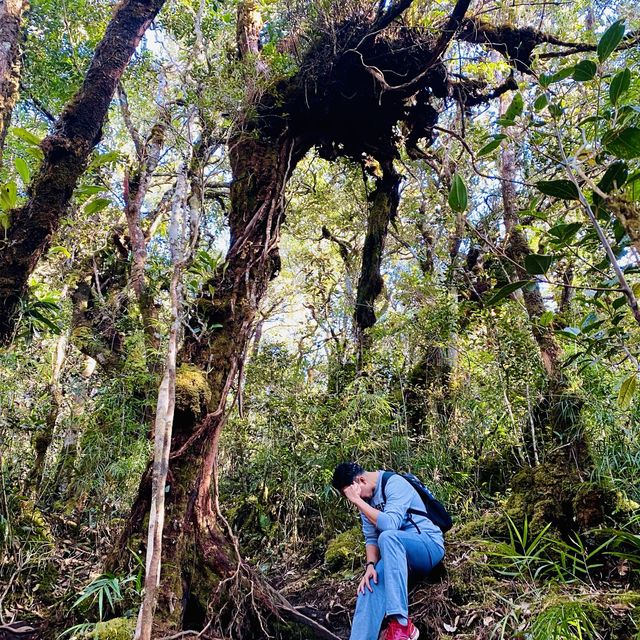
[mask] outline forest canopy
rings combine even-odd
[[[330,485],[335,464],[355,459],[366,468],[413,471],[454,515],[444,563],[412,593],[412,616],[426,638],[640,639],[640,368],[640,11],[629,1],[536,2],[387,0],[119,0],[2,0],[0,18],[0,638],[346,638],[365,553],[356,514]]]

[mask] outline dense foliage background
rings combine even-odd
[[[470,39],[453,40],[442,60],[461,87],[436,100],[440,117],[430,133],[409,145],[409,124],[396,124],[400,203],[381,248],[384,286],[375,299],[375,325],[364,329],[356,322],[366,230],[377,188],[386,170],[373,155],[332,159],[315,147],[300,161],[287,185],[278,268],[251,328],[245,359],[228,390],[228,422],[222,431],[214,492],[226,535],[238,537],[242,558],[308,615],[345,637],[363,553],[356,517],[330,488],[331,471],[340,460],[356,459],[367,468],[413,470],[429,485],[455,516],[444,569],[414,594],[414,615],[429,638],[640,638],[640,407],[637,394],[640,351],[640,80],[639,14],[634,2],[567,3],[472,3],[468,16],[554,36],[533,52],[530,69]],[[109,109],[108,119],[53,240],[30,277],[13,335],[0,355],[0,624],[24,620],[51,637],[131,638],[143,587],[145,538],[126,544],[117,567],[110,561],[153,450],[151,433],[171,322],[170,284],[176,262],[170,233],[177,193],[197,175],[198,185],[198,239],[182,270],[181,336],[206,336],[225,329],[201,313],[203,297],[218,295],[210,280],[227,267],[233,132],[257,103],[299,72],[317,34],[371,11],[372,2],[256,2],[251,10],[261,14],[259,66],[235,50],[238,3],[175,0],[166,3],[129,62]],[[80,86],[115,6],[91,0],[33,0],[22,18],[20,93],[4,143],[0,173],[0,249],[7,250],[15,210],[26,202],[43,156],[41,142]],[[219,606],[212,591],[209,609],[184,613],[183,628],[218,634],[204,637],[310,637],[311,631],[263,612],[235,627],[234,612],[247,606],[247,596],[234,595]],[[415,2],[401,15],[403,25],[437,35],[451,3]],[[198,405],[204,392],[187,356],[178,365],[176,406]],[[129,216],[134,175],[144,187],[136,221],[145,241],[144,288],[137,288],[136,247]],[[193,163],[206,133],[208,153],[197,170]],[[509,90],[487,95],[509,80]]]

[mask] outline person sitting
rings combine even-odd
[[[332,485],[360,511],[366,550],[365,572],[358,586],[356,606],[349,640],[377,640],[385,616],[389,622],[383,640],[416,640],[420,633],[408,616],[408,576],[420,578],[426,576],[445,556],[443,532],[425,515],[417,515],[416,511],[424,513],[424,505],[420,496],[407,480],[398,474],[390,475],[383,489],[383,471],[366,471],[358,463],[350,461],[338,464],[333,473]]]

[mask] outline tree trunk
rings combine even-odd
[[[259,304],[270,280],[277,274],[280,264],[278,246],[284,206],[284,187],[295,165],[306,150],[284,133],[276,140],[261,140],[255,133],[247,132],[238,135],[231,143],[230,156],[234,178],[231,190],[232,205],[229,220],[231,241],[224,269],[206,286],[196,304],[202,330],[198,338],[192,334],[186,337],[176,378],[176,402],[168,483],[161,577],[155,631],[159,634],[184,629],[201,629],[205,622],[208,604],[218,594],[228,599],[232,584],[223,581],[233,575],[239,561],[217,509],[217,492],[211,493],[221,430],[226,420],[225,408],[228,394],[246,350]],[[133,541],[142,542],[143,522],[149,509],[151,472],[149,468],[143,478],[120,548]],[[224,599],[217,622],[235,625],[238,633],[243,625],[243,612],[224,608]]]
[[[401,177],[395,170],[391,159],[383,163],[381,176],[377,178],[375,190],[370,194],[370,205],[367,222],[367,231],[362,252],[362,262],[356,297],[356,306],[354,314],[358,343],[358,370],[363,367],[370,344],[369,337],[365,331],[376,323],[374,304],[383,287],[383,281],[380,271],[389,224],[396,215],[400,197],[399,188]]]
[[[2,164],[2,159],[5,140],[10,123],[13,110],[18,98],[19,82],[21,65],[20,60],[20,39],[22,15],[28,6],[28,0],[0,0],[0,168]]]
[[[569,392],[566,379],[562,371],[561,362],[562,350],[555,337],[553,324],[541,325],[539,321],[546,309],[539,286],[536,284],[523,290],[524,305],[531,324],[531,331],[538,346],[546,378],[545,388],[540,390],[538,400],[531,414],[531,430],[524,430],[525,445],[529,459],[533,461],[544,457],[546,451],[569,444],[569,448],[561,451],[581,469],[587,469],[591,464],[587,446],[579,427],[579,418],[582,402],[575,394]],[[520,227],[515,186],[516,174],[515,155],[512,144],[502,146],[500,167],[502,182],[502,195],[505,230],[505,254],[509,261],[506,267],[518,281],[532,278],[524,267],[525,259],[531,252],[526,236]],[[501,112],[505,107],[505,101],[501,99]]]
[[[90,153],[99,140],[108,109],[121,76],[147,28],[164,3],[164,0],[125,0],[118,7],[93,58],[81,89],[65,108],[50,134],[43,141],[44,158],[39,172],[30,185],[29,199],[25,205],[11,212],[12,223],[8,231],[6,248],[0,256],[0,344],[11,342],[16,320],[15,313],[20,300],[26,293],[28,279],[55,232],[71,198],[78,179],[86,169]]]

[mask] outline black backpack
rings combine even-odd
[[[414,475],[410,473],[397,473],[391,470],[383,472],[381,487],[382,491],[383,501],[386,502],[386,495],[385,490],[387,482],[392,475],[399,475],[409,482],[419,495],[422,500],[425,507],[425,511],[421,511],[409,508],[406,513],[427,517],[445,533],[453,527],[452,518],[442,503],[438,501],[426,486]]]

